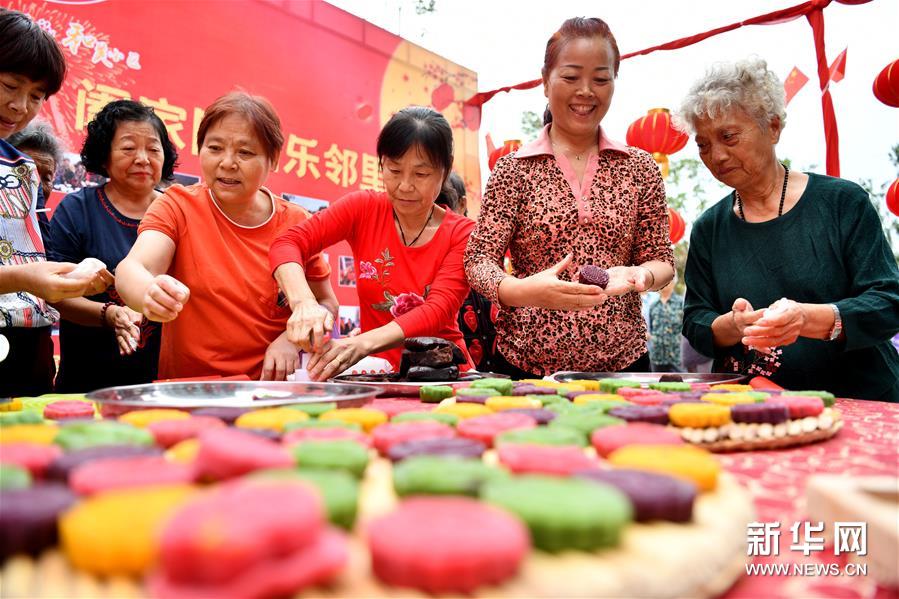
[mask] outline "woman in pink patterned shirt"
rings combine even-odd
[[[465,255],[466,272],[472,287],[502,306],[497,323],[497,369],[519,379],[564,370],[595,371],[649,371],[645,323],[641,315],[639,291],[662,289],[674,275],[664,185],[658,168],[649,153],[610,140],[599,125],[609,108],[620,61],[618,46],[606,23],[596,18],[575,18],[567,20],[548,42],[542,74],[551,120],[536,140],[498,162],[488,182],[480,215]],[[576,283],[578,267],[591,263],[609,270],[610,280],[606,288]],[[500,265],[507,248],[511,253],[514,275],[507,274]]]

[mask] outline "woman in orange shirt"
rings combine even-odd
[[[237,92],[220,97],[207,109],[198,129],[199,155],[204,181],[189,187],[173,186],[151,206],[141,223],[136,243],[117,269],[116,288],[130,307],[163,325],[159,378],[178,378],[209,375],[247,375],[254,379],[283,380],[299,366],[298,348],[287,339],[286,324],[291,312],[268,268],[268,250],[274,238],[310,216],[302,208],[274,196],[262,183],[277,164],[283,142],[279,118],[266,99]],[[316,299],[336,316],[338,303],[329,282],[330,268],[317,252],[305,262],[306,275]]]

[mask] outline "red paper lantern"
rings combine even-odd
[[[521,143],[520,140],[506,140],[502,146],[490,153],[488,161],[489,169],[492,171],[498,159],[505,155],[512,153],[521,147]]]
[[[889,106],[894,107],[899,107],[899,58],[885,67],[878,75],[875,79],[873,85],[873,92],[877,99]]]
[[[669,222],[670,230],[669,235],[671,243],[674,244],[678,243],[684,236],[686,228],[686,224],[684,220],[677,211],[670,207],[668,208],[669,216]]]
[[[633,122],[628,129],[626,139],[628,144],[645,150],[651,153],[662,171],[663,177],[668,177],[668,160],[667,155],[672,154],[684,148],[688,140],[688,136],[673,126],[669,110],[664,108],[649,109],[647,115]]]
[[[886,203],[889,210],[895,215],[899,216],[899,178],[897,178],[890,186],[886,194]]]

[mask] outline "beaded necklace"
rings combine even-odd
[[[778,213],[778,217],[782,216],[789,175],[789,167],[785,164],[783,164],[785,172],[783,183],[782,192],[780,199]],[[746,221],[744,213],[742,200],[738,191],[734,191],[738,212],[741,220]]]

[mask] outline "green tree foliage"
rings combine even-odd
[[[679,213],[686,223],[686,230],[684,236],[674,247],[677,276],[676,292],[681,293],[685,292],[684,271],[689,245],[689,239],[692,223],[711,205],[725,195],[726,189],[714,179],[700,160],[693,158],[684,158],[677,160],[671,160],[669,166],[669,175],[665,182],[668,205]]]
[[[533,111],[524,111],[521,116],[521,130],[527,141],[532,141],[536,138],[543,126],[542,116]]]
[[[887,207],[885,198],[886,192],[893,181],[888,181],[877,185],[870,179],[862,179],[857,182],[868,192],[871,201],[881,220],[884,233],[892,249],[895,261],[899,264],[899,218],[890,212]],[[891,148],[889,158],[899,177],[899,143]]]
[[[430,14],[435,12],[436,8],[436,0],[415,0],[415,13],[418,15]]]
[[[725,189],[713,178],[700,160],[692,158],[685,158],[678,160],[672,160],[669,165],[669,178],[665,181],[668,204],[684,217],[688,226],[715,201],[721,198],[723,192],[710,198],[707,192]]]

